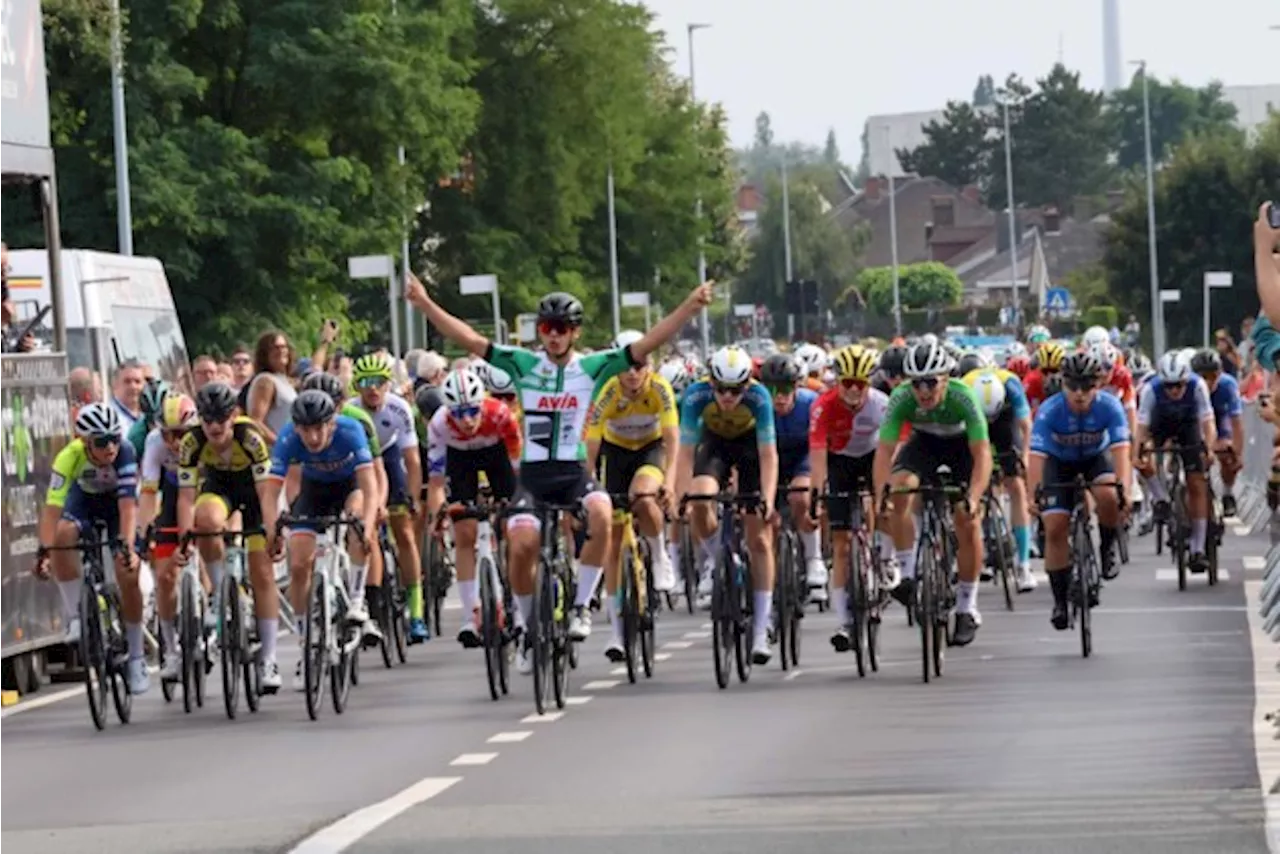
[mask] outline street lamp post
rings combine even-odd
[[[1130,64],[1138,65],[1142,77],[1143,93],[1143,109],[1148,231],[1150,287],[1151,298],[1153,355],[1159,357],[1165,350],[1165,334],[1162,302],[1159,296],[1158,257],[1156,239],[1156,227],[1154,185],[1154,170],[1151,134],[1149,88],[1146,60],[1137,60]]]
[[[792,245],[791,240],[789,195],[786,154],[784,150],[781,163],[782,199],[783,215],[785,279],[784,288],[790,287],[793,280]],[[795,316],[788,312],[788,338],[794,339],[795,331],[794,326]]]
[[[607,194],[608,200],[611,297],[613,334],[616,338],[620,331],[620,295],[618,259],[616,218],[613,168],[610,160],[607,175]]]
[[[890,132],[890,127],[885,124],[884,129],[886,141],[886,146],[890,152],[890,156],[888,182],[890,230],[891,266],[895,329],[896,336],[902,336],[902,320],[900,296],[900,277],[898,253],[895,175],[897,161],[891,145]]]
[[[118,248],[121,255],[133,256],[133,243],[126,115],[124,97],[122,27],[120,4],[119,0],[112,0],[111,11],[111,89],[113,118],[114,155],[116,179]]]
[[[1013,185],[1011,127],[1009,109],[1009,98],[1006,94],[1001,100],[1003,115],[1005,159],[1008,217],[1008,226],[1010,245],[1010,281],[1013,310],[1013,318],[1015,329],[1019,326],[1020,308],[1018,293],[1018,240]]]
[[[691,100],[696,103],[696,83],[694,53],[694,34],[696,30],[708,28],[711,24],[701,23],[688,23],[687,32],[689,53],[690,85]],[[710,330],[708,309],[704,306],[701,311],[700,324],[702,352],[704,360],[709,358],[710,348]],[[706,281],[706,262],[702,238],[699,237],[698,276],[698,284]],[[702,200],[699,194],[696,205],[697,215],[700,221],[702,214]]]

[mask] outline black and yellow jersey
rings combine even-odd
[[[183,438],[178,450],[178,483],[180,487],[196,487],[202,476],[221,473],[236,474],[248,471],[255,482],[265,480],[269,474],[270,454],[267,442],[253,419],[241,416],[233,420],[231,441],[225,450],[216,449],[205,435],[202,426],[198,425],[189,431]]]

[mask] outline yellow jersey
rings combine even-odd
[[[178,454],[178,486],[183,487],[196,487],[202,475],[229,473],[250,478],[255,482],[267,479],[270,465],[270,452],[266,441],[257,425],[252,419],[241,416],[234,419],[232,426],[232,439],[226,450],[220,451],[208,442],[200,425],[187,432],[180,444]]]
[[[679,422],[674,391],[668,381],[652,371],[646,383],[633,398],[625,395],[618,376],[611,377],[600,389],[589,413],[585,435],[588,440],[601,440],[631,450],[638,450],[660,439],[664,430],[677,427]]]

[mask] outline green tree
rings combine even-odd
[[[771,125],[771,119],[768,111],[762,111],[758,115],[755,121],[755,133],[753,143],[754,148],[767,150],[772,148],[774,143],[774,137]]]
[[[1163,163],[1171,151],[1188,136],[1199,133],[1240,133],[1234,124],[1237,113],[1235,106],[1224,99],[1221,84],[1216,82],[1202,88],[1190,87],[1175,79],[1169,84],[1151,76],[1148,82],[1153,160],[1158,164]],[[1138,72],[1126,88],[1118,90],[1110,95],[1107,106],[1108,118],[1115,141],[1118,166],[1123,169],[1139,168],[1145,163],[1145,138],[1142,76]]]
[[[923,262],[899,267],[899,298],[903,309],[940,308],[956,305],[960,302],[964,286],[955,271],[940,262]],[[867,268],[859,273],[856,284],[872,309],[883,316],[893,312],[893,280],[891,267]]]
[[[941,121],[931,120],[923,129],[927,141],[913,150],[900,149],[896,151],[900,164],[905,171],[938,178],[958,187],[982,181],[987,173],[990,154],[988,138],[991,123],[967,102],[952,101],[947,104]]]
[[[1066,288],[1080,310],[1085,310],[1098,306],[1112,304],[1112,298],[1109,292],[1105,267],[1099,262],[1072,269],[1064,278],[1060,285]]]
[[[828,165],[835,168],[843,168],[841,161],[839,149],[834,128],[830,128],[826,138],[823,150],[823,161]]]
[[[992,75],[981,75],[978,80],[971,100],[972,104],[975,108],[980,108],[992,106],[995,101],[996,89]]]

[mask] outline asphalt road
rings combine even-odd
[[[982,590],[983,627],[973,647],[949,651],[945,676],[927,686],[920,683],[918,640],[898,609],[885,619],[882,671],[859,681],[851,657],[834,654],[827,643],[833,617],[809,613],[800,669],[784,675],[776,661],[725,691],[715,689],[706,618],[667,614],[659,629],[664,656],[652,681],[630,686],[601,655],[605,635],[599,624],[570,680],[576,702],[561,715],[534,721],[531,685],[517,676],[510,697],[489,701],[481,656],[446,640],[411,649],[411,663],[388,672],[369,654],[346,713],[308,721],[300,694],[266,697],[261,712],[227,721],[216,693],[192,716],[163,701],[157,686],[135,701],[133,724],[93,731],[82,695],[2,718],[2,841],[5,852],[362,852],[457,850],[468,854],[626,852],[910,852],[1199,854],[1267,851],[1255,736],[1255,681],[1278,679],[1269,661],[1255,669],[1243,581],[1258,578],[1268,542],[1228,532],[1221,560],[1230,577],[1213,590],[1197,578],[1180,594],[1149,538],[1134,542],[1134,562],[1107,588],[1095,617],[1095,656],[1082,661],[1077,634],[1051,630],[1047,584],[1007,613],[995,588]]]

